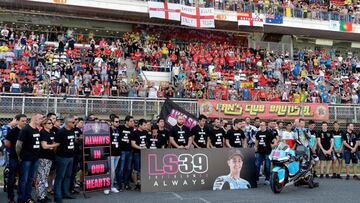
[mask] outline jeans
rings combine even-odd
[[[14,192],[14,188],[15,180],[17,169],[19,165],[18,160],[14,159],[10,159],[9,161],[8,168],[9,168],[7,188],[8,199],[10,200],[14,200],[15,196]]]
[[[115,174],[120,158],[120,156],[111,156],[111,188],[115,187],[114,186],[114,183],[116,179],[116,174]],[[119,182],[118,184],[120,184]]]
[[[141,164],[140,153],[133,153],[133,154],[134,170],[138,173],[140,173],[141,168]]]
[[[117,181],[120,186],[120,184],[129,185],[129,180],[132,168],[132,152],[130,151],[122,151],[120,155],[120,163],[117,174]]]
[[[70,189],[70,182],[72,170],[73,162],[73,158],[68,158],[56,156],[56,176],[54,184],[54,199],[57,200],[61,200],[62,198],[62,193],[63,191],[65,196],[70,196],[69,187]]]
[[[77,154],[75,154],[73,159],[72,170],[70,182],[70,190],[74,190],[74,188],[76,180],[76,174],[78,170],[78,166],[80,161],[82,161],[81,159],[81,155]]]
[[[259,177],[260,173],[261,167],[264,161],[265,161],[265,180],[270,180],[270,162],[269,155],[271,154],[264,154],[256,153],[256,164],[257,174],[257,178]]]
[[[20,166],[21,166],[20,170],[20,174],[18,190],[18,200],[21,201],[25,201],[29,199],[31,199],[32,190],[32,186],[36,172],[37,172],[39,164],[39,160],[37,159],[30,161],[25,160],[21,162]]]

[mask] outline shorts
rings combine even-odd
[[[348,165],[350,164],[350,159],[352,162],[352,164],[357,164],[358,162],[358,156],[357,158],[356,153],[351,153],[350,151],[346,151],[346,149],[343,154],[344,154],[345,164]]]
[[[334,150],[333,152],[333,160],[343,160],[344,158],[343,157],[343,153],[336,153]]]
[[[320,149],[318,152],[319,160],[322,161],[329,161],[333,160],[333,156],[331,155],[324,155],[322,151]]]

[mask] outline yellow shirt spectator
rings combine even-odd
[[[293,95],[294,99],[294,103],[300,103],[301,101],[301,97],[299,93],[297,92],[296,91]]]

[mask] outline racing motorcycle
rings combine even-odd
[[[274,166],[271,173],[270,185],[273,192],[276,193],[280,193],[285,186],[293,184],[296,186],[307,185],[311,188],[317,187],[319,183],[314,183],[313,179],[314,179],[312,172],[313,163],[310,160],[310,156],[307,152],[307,148],[301,145],[296,148],[296,151],[292,149],[285,143],[280,143],[277,148],[272,151],[269,157]]]

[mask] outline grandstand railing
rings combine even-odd
[[[134,97],[75,97],[66,97],[68,98],[45,96],[41,97],[31,96],[0,95],[0,114],[3,117],[8,117],[20,113],[31,114],[36,112],[43,113],[54,112],[63,115],[68,114],[87,115],[91,114],[100,115],[108,115],[112,113],[120,115],[130,114],[136,117],[145,117],[147,118],[159,115],[163,104],[166,100],[162,99],[158,99]],[[335,105],[329,104],[330,120],[339,120],[349,122],[355,122],[360,121],[360,105]],[[198,115],[199,109],[197,100],[180,98],[172,98],[174,102],[194,115]]]
[[[354,14],[348,14],[336,11],[328,11],[325,5],[321,8],[311,8],[311,4],[305,9],[292,6],[277,5],[271,4],[248,2],[244,2],[244,0],[240,0],[236,1],[232,0],[224,0],[223,3],[214,3],[214,1],[198,0],[193,0],[194,4],[190,4],[188,0],[167,0],[168,2],[175,3],[180,3],[186,5],[190,5],[204,7],[213,7],[218,10],[232,11],[237,12],[249,12],[265,14],[276,14],[285,16],[289,17],[302,18],[327,21],[332,20],[338,21],[342,20],[347,21],[351,21],[355,24],[360,24],[360,12],[354,11]],[[138,0],[141,1],[153,1],[162,2],[165,0]]]

